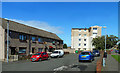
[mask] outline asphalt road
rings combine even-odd
[[[40,62],[31,62],[30,60],[24,61],[13,62],[5,63],[6,62],[2,63],[2,71],[61,71],[59,70],[66,71],[95,71],[96,65],[96,63],[99,57],[95,57],[95,60],[92,62],[78,62],[78,55],[76,54],[68,54],[66,55],[62,58],[53,58],[49,60],[45,60]]]

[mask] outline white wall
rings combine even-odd
[[[3,60],[5,57],[4,53],[6,52],[4,52],[5,48],[5,41],[4,38],[5,40],[5,36],[4,33],[5,35],[5,30],[3,29],[1,25],[0,26],[0,60]]]

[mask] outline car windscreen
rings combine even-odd
[[[92,52],[95,53],[95,52],[98,53],[100,51],[96,50]]]
[[[89,52],[81,52],[81,55],[89,55]]]
[[[53,53],[60,53],[58,51],[54,51]]]
[[[40,55],[42,53],[35,53],[37,54],[33,54],[36,55]]]

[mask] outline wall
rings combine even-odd
[[[3,29],[1,25],[3,24],[0,24],[0,60],[3,60],[5,56],[4,53],[5,44],[4,39],[5,30]]]

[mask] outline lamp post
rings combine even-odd
[[[91,38],[91,52],[92,50],[92,36]]]
[[[103,67],[105,67],[105,58],[107,57],[106,48],[106,28],[108,28],[104,26],[103,28],[105,28],[105,50],[103,60]]]
[[[104,26],[103,28],[105,28],[105,53],[106,51],[106,28],[108,28]]]
[[[9,59],[9,20],[7,20],[7,62],[10,62],[8,61]]]

